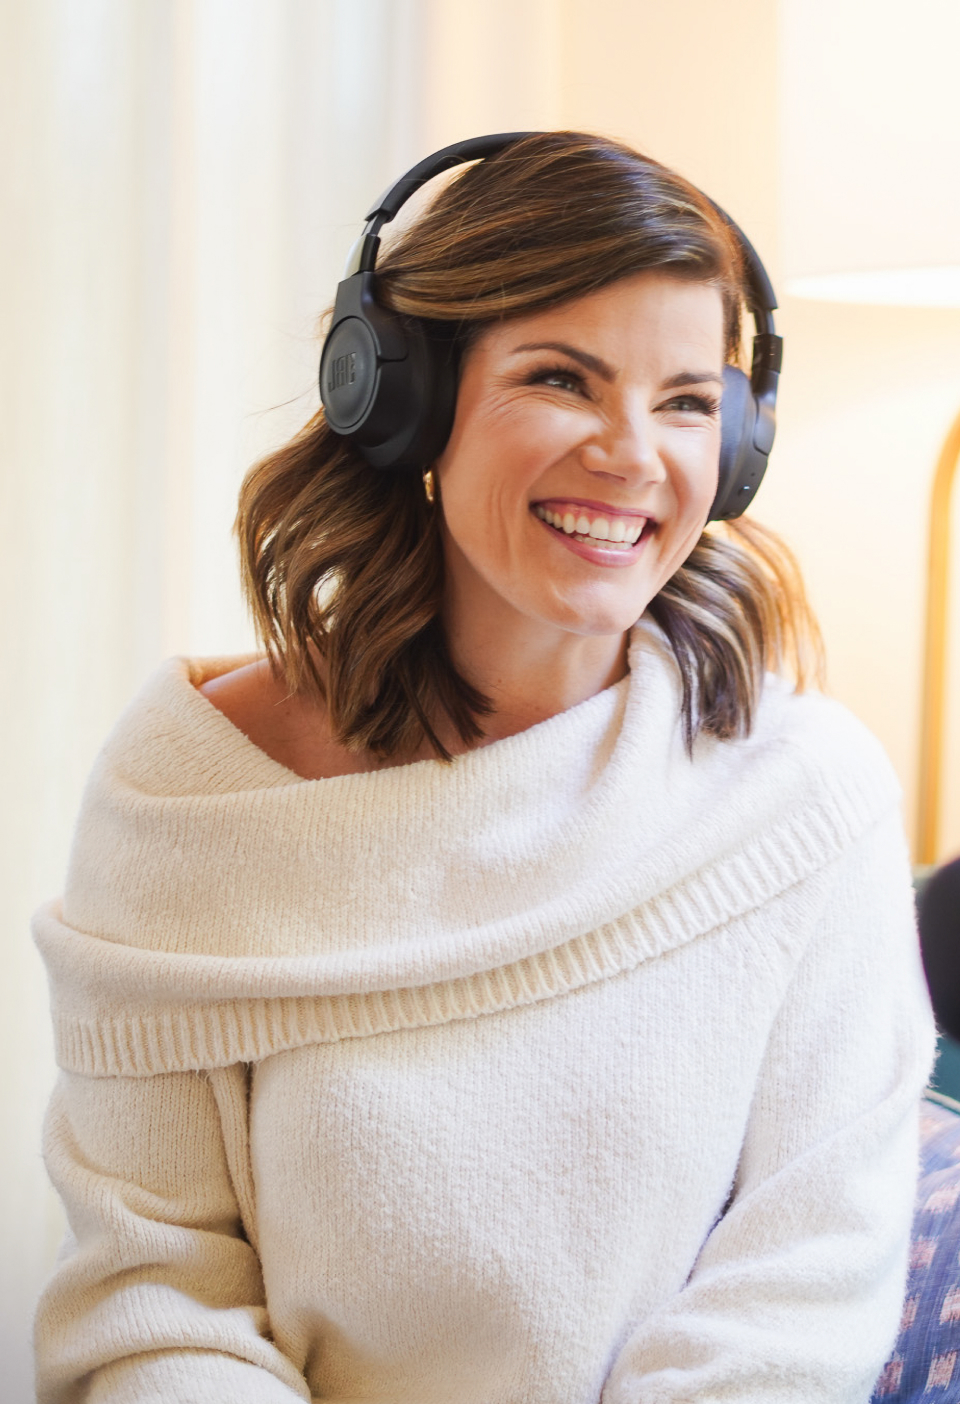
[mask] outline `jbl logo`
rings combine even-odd
[[[354,383],[356,374],[356,353],[349,353],[335,358],[330,362],[327,389],[332,391],[345,385]]]

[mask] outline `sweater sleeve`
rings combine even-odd
[[[271,1341],[258,1256],[244,1233],[236,1186],[237,1171],[227,1157],[222,1116],[210,1075],[185,1072],[142,1078],[94,1078],[62,1072],[46,1119],[45,1154],[49,1173],[66,1206],[70,1230],[56,1268],[41,1300],[36,1323],[38,1404],[131,1404],[175,1400],[180,1404],[202,1404],[218,1398],[236,1404],[293,1404],[310,1396],[303,1376]]]
[[[876,824],[835,866],[833,889],[770,1032],[729,1206],[706,1240],[684,1289],[634,1329],[614,1363],[603,1392],[604,1404],[865,1404],[895,1340],[904,1290],[918,1158],[918,1104],[933,1057],[934,1031],[916,938],[909,874],[898,815]]]

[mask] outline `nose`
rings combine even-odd
[[[609,416],[603,428],[582,446],[581,457],[583,464],[591,473],[607,475],[618,480],[641,483],[662,481],[665,477],[665,468],[659,453],[653,417],[644,404],[634,403],[622,407],[615,415]]]

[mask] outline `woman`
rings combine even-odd
[[[877,745],[841,707],[766,675],[792,661],[802,682],[812,630],[789,560],[770,536],[740,523],[716,535],[721,390],[734,386],[744,282],[740,242],[715,207],[681,178],[613,141],[549,132],[512,141],[457,176],[379,262],[367,242],[359,267],[395,326],[344,300],[323,363],[330,417],[359,429],[341,438],[321,414],[244,482],[238,519],[245,583],[266,656],[169,662],[128,710],[102,752],[84,802],[63,901],[38,915],[38,937],[50,965],[62,1076],[48,1118],[47,1164],[70,1212],[72,1235],[37,1317],[42,1400],[456,1401],[460,1404],[676,1404],[680,1401],[866,1401],[897,1331],[916,1169],[917,1105],[933,1050],[894,781]],[[403,364],[430,411],[396,429],[409,407],[391,378]],[[367,403],[379,384],[395,402],[385,429]]]

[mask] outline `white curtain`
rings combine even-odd
[[[328,305],[363,211],[390,179],[421,155],[419,0],[3,0],[0,10],[0,273],[3,313],[0,420],[3,638],[3,808],[0,840],[5,978],[0,982],[3,1100],[0,1284],[4,1401],[25,1404],[32,1396],[28,1340],[34,1302],[63,1226],[39,1157],[40,1120],[53,1075],[43,975],[27,936],[30,911],[61,888],[73,820],[92,757],[121,709],[159,660],[172,653],[227,653],[253,646],[240,598],[231,526],[240,478],[251,461],[302,423],[316,407],[317,315]]]

